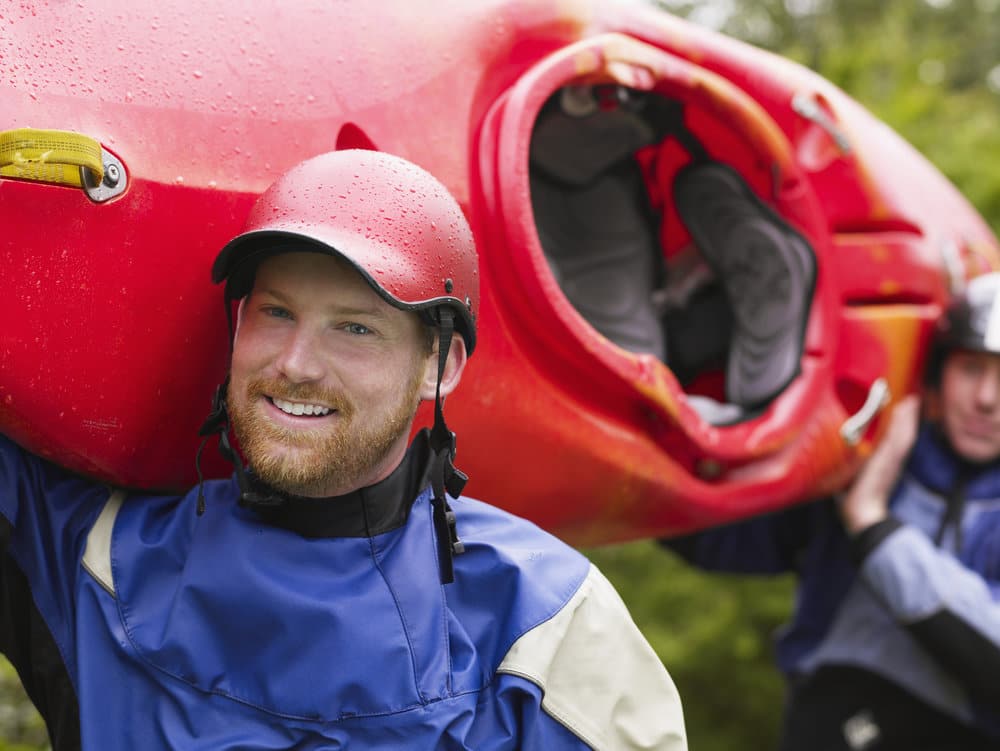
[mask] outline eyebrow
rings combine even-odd
[[[333,303],[326,308],[339,315],[346,315],[350,316],[361,315],[382,319],[386,318],[386,311],[380,307],[376,306],[341,306],[336,303]],[[293,303],[288,296],[279,291],[272,288],[254,290],[261,294],[270,296],[282,304],[292,307]]]

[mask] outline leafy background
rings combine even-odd
[[[843,88],[901,134],[936,164],[966,195],[993,227],[998,227],[1000,209],[1000,0],[660,0],[660,6],[803,63]],[[701,574],[649,541],[586,551],[615,583],[638,623],[674,677],[684,701],[691,747],[697,751],[729,751],[736,748],[766,749],[774,745],[783,698],[782,682],[772,665],[772,637],[792,606],[793,582],[787,577],[765,579]],[[25,699],[10,665],[0,664],[0,739],[0,751],[35,751],[46,747],[45,727]]]

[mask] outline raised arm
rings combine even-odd
[[[45,719],[54,748],[79,741],[77,704],[72,676],[76,675],[74,627],[74,591],[77,585],[86,533],[109,496],[108,488],[73,475],[24,451],[0,434],[0,603],[0,649],[16,667],[28,694]]]
[[[835,526],[830,524],[834,511],[828,498],[770,514],[680,537],[661,540],[663,546],[673,551],[695,566],[710,571],[752,574],[778,574],[800,570],[802,552],[818,534],[828,535]]]

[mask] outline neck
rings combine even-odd
[[[250,472],[246,476],[246,485],[241,504],[254,512],[267,523],[290,530],[309,538],[373,536],[405,523],[410,506],[427,484],[430,459],[427,431],[421,431],[390,472],[374,483],[345,492],[320,497],[291,494],[271,487]]]

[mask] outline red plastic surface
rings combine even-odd
[[[576,543],[586,544],[667,534],[781,507],[842,486],[870,449],[879,419],[858,446],[847,446],[838,432],[878,376],[886,378],[895,398],[913,387],[931,323],[950,292],[943,251],[954,247],[967,275],[997,265],[997,241],[965,200],[926,160],[834,87],[803,68],[639,4],[542,0],[417,3],[217,3],[135,0],[20,5],[0,11],[1,129],[32,127],[78,131],[97,139],[124,163],[130,184],[123,196],[96,205],[77,189],[0,179],[0,430],[59,463],[128,486],[179,488],[193,483],[196,432],[229,357],[220,290],[209,283],[209,268],[216,251],[240,230],[254,198],[293,163],[334,148],[373,147],[416,161],[448,185],[471,220],[482,260],[478,346],[459,392],[448,400],[447,417],[459,436],[458,465],[471,475],[468,492],[520,513]],[[601,336],[568,303],[543,258],[531,209],[527,173],[531,129],[543,102],[561,85],[612,81],[686,102],[691,129],[811,242],[819,267],[800,374],[760,415],[729,427],[710,426],[696,414],[669,368],[649,355],[627,353]],[[666,208],[663,243],[667,256],[688,240],[671,216],[669,186],[678,161],[664,158],[651,186]],[[814,100],[850,145],[845,151],[825,127],[794,111],[796,94]],[[230,471],[211,449],[205,453],[210,476]]]

